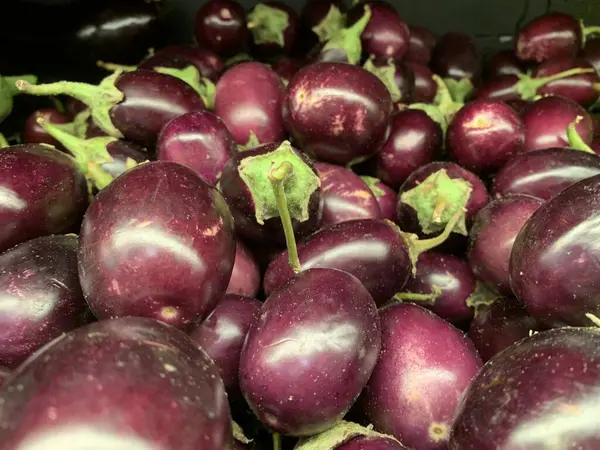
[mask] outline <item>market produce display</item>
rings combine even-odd
[[[0,75],[0,450],[600,450],[600,32],[600,28],[564,13],[549,12],[520,25],[509,47],[484,57],[472,37],[456,29],[437,35],[421,25],[407,22],[392,1],[307,0],[299,11],[282,1],[260,1],[247,8],[236,0],[205,0],[189,22],[189,42],[158,40],[161,0],[96,12],[76,26],[76,43],[96,79],[57,79],[39,74]]]

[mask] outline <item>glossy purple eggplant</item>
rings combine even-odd
[[[220,56],[209,49],[191,45],[171,45],[155,51],[154,57],[170,56],[182,57],[194,66],[202,76],[207,78],[214,82],[216,82],[224,69],[224,63]]]
[[[156,148],[157,160],[162,160],[176,162],[194,170],[212,185],[216,185],[226,164],[236,153],[235,143],[231,134],[224,123],[217,115],[207,111],[199,111],[182,115],[165,124],[158,137]]]
[[[372,218],[381,218],[381,213],[377,200],[367,184],[357,175],[349,169],[328,163],[316,163],[315,166],[321,180],[324,203],[322,225],[324,227],[350,220]]]
[[[395,226],[382,220],[364,219],[344,222],[320,230],[307,238],[298,245],[298,255],[303,269],[318,268],[328,268],[342,270],[353,275],[367,288],[377,305],[384,305],[404,286],[410,274],[412,267],[406,245]],[[270,264],[264,276],[264,290],[267,296],[295,276],[288,263],[288,252],[286,251],[277,256]]]
[[[463,79],[468,79],[475,83],[481,75],[481,63],[477,49],[471,37],[463,33],[455,32],[450,32],[441,36],[433,50],[430,65],[431,69],[437,74],[443,78],[451,78],[459,81]]]
[[[187,449],[228,450],[233,442],[231,419],[226,393],[218,369],[205,352],[201,350],[182,332],[159,322],[143,318],[128,317],[101,321],[82,327],[56,339],[17,370],[0,391],[0,450],[12,450],[17,448],[44,449],[87,448],[91,450],[136,448],[143,449],[179,450]]]
[[[306,67],[296,74],[288,86],[285,97],[283,110],[286,127],[294,139],[299,148],[320,160],[343,165],[359,160],[363,160],[377,153],[387,137],[389,119],[392,109],[392,102],[390,94],[383,83],[374,75],[361,67],[340,63],[316,63]]]
[[[414,302],[432,311],[445,320],[457,326],[467,325],[473,316],[473,310],[468,306],[467,302],[476,289],[476,280],[468,264],[462,259],[453,255],[430,251],[420,255],[416,265],[416,274],[409,278],[401,293],[417,294],[421,296],[429,296],[429,298],[421,300],[413,300],[408,296],[405,301]]]
[[[244,340],[252,322],[258,317],[258,313],[261,308],[262,303],[255,299],[226,293],[219,302],[217,306],[203,322],[189,334],[191,339],[206,352],[220,369],[220,373],[230,400],[234,399],[240,395],[238,376],[240,355]]]
[[[236,251],[233,269],[226,292],[228,294],[233,294],[250,297],[255,297],[260,289],[261,281],[261,274],[260,269],[251,252],[239,239],[236,244]]]
[[[502,50],[495,53],[486,66],[485,74],[488,80],[501,76],[510,75],[518,76],[526,71],[525,66],[516,56],[513,50]]]
[[[520,230],[539,207],[543,204],[543,200],[521,194],[514,194],[506,197],[494,200],[479,211],[475,217],[469,236],[469,246],[468,259],[470,267],[477,278],[507,297],[513,295],[509,279],[509,267],[510,257],[514,242]]]
[[[361,404],[370,423],[381,432],[391,434],[410,448],[426,450],[446,449],[454,416],[458,408],[461,397],[483,364],[473,345],[462,332],[424,308],[411,304],[394,304],[380,310],[382,344],[378,362],[361,398]]]
[[[515,54],[521,61],[534,61],[539,63],[555,57],[575,57],[582,47],[582,28],[578,20],[571,16],[563,13],[553,12],[535,18],[522,27],[515,39]]]
[[[297,41],[300,25],[300,18],[296,10],[284,2],[277,0],[266,0],[257,2],[253,8],[248,14],[248,28],[252,36],[252,53],[258,55],[262,59],[267,59],[282,55],[289,55],[292,51]]]
[[[592,154],[567,148],[549,148],[525,153],[517,156],[511,160],[496,174],[492,186],[492,194],[496,197],[502,197],[514,194],[523,194],[547,200],[570,185],[587,178],[600,174],[600,157]]]
[[[245,47],[248,35],[246,14],[243,7],[235,0],[209,0],[202,5],[197,12],[195,21],[194,30],[196,39],[200,46],[207,48],[220,55],[227,56],[231,56],[243,51]]]
[[[280,58],[271,65],[271,67],[281,78],[287,84],[300,69],[304,66],[304,62],[298,58],[284,57],[286,56]]]
[[[2,194],[0,202],[0,252],[27,240],[46,235],[74,232],[78,230],[88,203],[88,190],[85,177],[74,160],[58,150],[37,144],[28,144],[4,148],[0,153],[0,190]]]
[[[521,100],[521,96],[517,89],[520,79],[517,75],[509,74],[504,74],[502,75],[498,75],[488,80],[479,86],[474,93],[472,99],[475,100],[494,100],[507,102]]]
[[[454,160],[460,165],[477,173],[492,172],[500,168],[513,156],[522,151],[525,138],[524,123],[514,109],[500,101],[480,100],[470,102],[460,109],[453,118],[448,128],[446,138],[446,146]]]
[[[373,0],[368,0],[356,4],[348,13],[347,19],[349,24],[353,24],[359,20],[365,13],[365,5],[369,7],[371,11],[371,16],[365,29],[361,34],[361,38],[363,53],[384,59],[391,58],[398,60],[402,59],[409,49],[410,30],[404,19],[400,16],[394,7],[385,1]]]
[[[437,85],[433,78],[433,73],[427,66],[411,61],[406,61],[405,64],[412,70],[414,77],[413,102],[418,103],[432,103],[436,97],[437,91]]]
[[[600,388],[600,334],[595,328],[562,328],[538,333],[521,341],[498,354],[474,379],[463,400],[457,415],[448,448],[455,450],[488,450],[568,448],[586,450],[596,450],[600,442],[600,432],[595,422],[598,416],[597,393]]]
[[[529,337],[532,332],[538,330],[538,324],[527,312],[523,304],[517,299],[513,297],[502,297],[497,299],[490,305],[481,305],[476,308],[475,315],[468,332],[468,335],[485,363],[501,351],[524,338]]]
[[[353,276],[340,270],[312,268],[304,271],[272,293],[263,305],[259,317],[250,327],[241,354],[239,375],[242,392],[253,411],[262,422],[274,431],[292,436],[310,436],[330,428],[346,414],[366,384],[376,363],[381,345],[379,320],[375,303],[364,286]]]
[[[368,186],[374,195],[379,207],[381,218],[389,220],[393,222],[396,220],[396,211],[397,195],[396,191],[376,178],[365,176],[360,177]]]
[[[60,125],[70,123],[69,118],[64,114],[53,108],[44,108],[35,111],[28,116],[25,122],[22,134],[23,136],[23,142],[30,144],[47,144],[61,149],[60,143],[53,138],[39,125],[37,121],[39,117],[43,117],[45,121]]]
[[[33,239],[18,245],[0,255],[0,365],[14,369],[38,349],[60,335],[82,325],[86,322],[87,307],[79,283],[77,268],[77,253],[78,239],[76,235],[54,235]]]
[[[299,441],[294,450],[392,450],[408,450],[398,440],[391,436],[379,433],[371,427],[364,427],[355,422],[351,422],[346,418],[331,428],[319,434]]]
[[[590,321],[586,318],[586,314],[600,315],[599,291],[600,277],[594,263],[600,250],[596,245],[598,234],[597,224],[600,217],[597,201],[600,190],[600,176],[595,176],[581,181],[568,187],[549,200],[534,213],[524,226],[514,242],[510,264],[510,284],[515,295],[524,303],[529,313],[545,325],[567,324],[572,325],[590,325]]]
[[[131,315],[154,318],[179,327],[207,316],[225,292],[233,267],[235,252],[235,242],[232,217],[222,195],[192,170],[172,162],[159,161],[147,163],[130,170],[116,179],[96,196],[86,213],[81,229],[79,256],[79,271],[81,283],[87,302],[99,318]]]
[[[443,142],[443,134],[440,125],[432,119],[423,110],[407,109],[394,114],[390,122],[390,135],[380,151],[375,158],[375,172],[378,178],[390,186],[397,189],[415,170],[437,159],[440,155]]]
[[[260,143],[267,143],[284,140],[285,132],[281,111],[284,94],[284,86],[280,77],[270,68],[263,64],[255,62],[243,62],[225,72],[218,81],[216,88],[214,112],[223,120],[238,145],[245,145],[252,141],[252,137]]]
[[[315,48],[319,41],[324,42],[328,40],[338,32],[345,24],[345,19],[340,11],[344,9],[344,0],[307,0],[304,4],[301,13],[301,26],[300,35],[297,44],[300,51],[304,54]]]
[[[405,57],[406,61],[410,61],[426,65],[430,62],[433,49],[435,47],[437,40],[435,34],[425,27],[414,25],[410,25],[409,30],[410,35],[409,42],[409,47]]]
[[[593,126],[591,118],[585,109],[572,100],[561,97],[551,96],[541,98],[528,106],[521,115],[525,128],[525,136],[524,151],[529,151],[546,148],[569,146],[567,131],[569,125],[575,122],[577,133],[588,146],[593,140]]]
[[[596,73],[600,75],[600,38],[591,38],[586,40],[585,45],[581,56],[589,63],[593,66],[596,71]]]

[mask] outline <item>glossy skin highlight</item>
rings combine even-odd
[[[119,177],[97,195],[87,211],[81,229],[79,253],[79,271],[82,288],[90,307],[99,318],[131,315],[154,318],[178,327],[182,327],[195,320],[204,318],[216,305],[227,286],[234,262],[235,242],[232,217],[222,195],[190,169],[175,163],[161,161],[147,163],[131,170]]]

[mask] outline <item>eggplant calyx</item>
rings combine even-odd
[[[600,34],[600,26],[586,26],[583,20],[581,18],[579,21],[582,33],[582,47],[584,46],[586,42],[588,37],[595,35]]]
[[[382,182],[378,178],[367,176],[361,176],[360,178],[365,182],[375,197],[381,197],[385,195],[385,191],[378,186],[377,184]]]
[[[260,3],[248,14],[248,27],[253,35],[254,41],[256,45],[265,44],[276,44],[281,47],[285,47],[285,40],[284,33],[289,25],[289,17],[288,13],[277,8]]]
[[[583,116],[577,116],[575,120],[567,126],[567,136],[570,148],[588,153],[595,154],[595,151],[586,143],[584,141],[578,133],[576,129],[576,125],[583,120]]]
[[[535,78],[528,74],[522,73],[517,74],[519,80],[515,85],[515,91],[518,93],[522,100],[529,101],[534,100],[538,94],[538,90],[542,87],[552,82],[570,77],[576,75],[590,73],[594,72],[594,69],[582,68],[574,68],[545,77],[537,77]]]
[[[432,78],[436,83],[437,87],[437,91],[434,103],[442,113],[448,123],[449,123],[454,116],[464,105],[462,102],[455,101],[449,88],[445,81],[438,75],[434,74]]]
[[[243,444],[248,444],[252,442],[252,439],[247,438],[243,430],[236,422],[232,421],[232,426],[233,436],[235,440]]]
[[[9,144],[7,140],[3,134],[1,132],[0,134],[0,149],[6,148],[9,147]]]
[[[381,80],[388,90],[391,96],[393,103],[399,103],[402,99],[402,94],[395,79],[396,67],[391,57],[384,66],[377,66],[373,63],[374,57],[372,56],[364,63],[363,68],[375,75]]]
[[[335,4],[332,3],[327,14],[321,22],[312,28],[312,31],[318,36],[321,43],[325,42],[332,38],[336,34],[345,26],[346,17]]]
[[[464,78],[458,81],[452,78],[444,78],[443,80],[446,85],[447,86],[452,98],[455,102],[460,104],[464,104],[471,95],[474,89],[474,86],[471,80],[467,78]]]
[[[448,127],[448,122],[445,115],[442,112],[438,106],[432,104],[424,103],[413,103],[408,106],[408,109],[422,110],[424,112],[434,121],[438,123],[442,130],[444,138]]]
[[[244,144],[238,144],[236,147],[237,151],[241,152],[255,148],[261,145],[261,144],[255,133],[252,131],[250,131],[248,141]]]
[[[112,72],[119,70],[123,72],[129,72],[137,70],[137,66],[133,65],[124,65],[108,62],[100,61],[100,60],[95,63],[98,67],[106,70]]]
[[[356,437],[364,436],[385,438],[400,444],[398,440],[392,436],[379,433],[373,430],[372,426],[364,427],[355,423],[345,421],[341,421],[333,427],[319,434],[299,441],[294,450],[333,450],[345,443]]]
[[[362,45],[360,37],[368,24],[372,15],[371,8],[367,5],[364,6],[365,12],[361,19],[350,26],[342,29],[328,40],[322,48],[321,53],[330,50],[344,49],[347,59],[350,64],[356,64],[360,61],[362,54]]]
[[[486,286],[483,282],[477,281],[474,291],[471,294],[466,300],[465,302],[467,306],[474,309],[477,315],[477,311],[483,307],[492,305],[495,302],[503,297],[502,295]]]
[[[155,67],[153,70],[159,73],[165,74],[180,79],[193,88],[203,100],[205,105],[209,109],[213,109],[214,105],[215,89],[215,84],[207,78],[203,77],[195,66],[190,65],[190,66],[180,69],[169,67]]]

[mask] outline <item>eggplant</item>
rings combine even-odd
[[[233,269],[226,291],[227,294],[235,294],[250,297],[255,297],[260,289],[261,283],[261,275],[260,268],[251,252],[239,239],[236,243],[236,250]]]
[[[247,40],[248,32],[246,15],[243,7],[236,0],[208,0],[197,10],[194,29],[196,39],[200,45],[220,55],[227,56],[232,56],[243,51]]]

